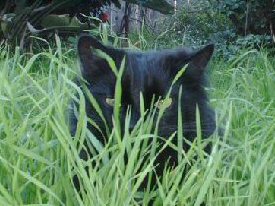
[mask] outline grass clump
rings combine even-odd
[[[211,87],[207,88],[211,96],[211,103],[217,110],[217,121],[224,130],[224,137],[219,137],[215,133],[211,139],[214,145],[212,154],[205,158],[193,158],[202,152],[201,142],[195,141],[188,152],[180,154],[181,163],[173,170],[167,170],[154,190],[138,191],[139,186],[146,175],[154,172],[154,155],[142,166],[145,155],[149,155],[155,145],[147,144],[147,140],[155,137],[152,118],[145,118],[143,115],[132,132],[127,131],[130,117],[126,118],[126,129],[122,138],[119,129],[111,127],[109,143],[104,147],[98,145],[94,158],[86,162],[80,159],[78,154],[84,139],[88,138],[93,145],[97,144],[94,136],[86,128],[88,119],[85,113],[85,105],[82,92],[73,81],[78,72],[76,60],[70,52],[65,53],[60,45],[56,50],[51,49],[31,57],[15,52],[12,56],[6,49],[2,49],[0,56],[0,191],[0,205],[26,205],[30,204],[49,205],[146,205],[153,200],[155,205],[200,205],[203,201],[207,205],[275,205],[275,152],[274,148],[275,120],[275,81],[274,60],[264,51],[253,51],[245,52],[227,64],[222,59],[213,61],[211,67]],[[75,97],[78,93],[80,108],[79,112],[80,118],[75,138],[71,137],[68,122],[69,101]],[[83,180],[80,194],[73,187],[72,178],[77,173]],[[129,163],[125,165],[124,154],[128,154]],[[89,176],[84,170],[89,165]],[[152,109],[150,116],[155,115]],[[181,173],[186,175],[181,179]],[[165,146],[170,145],[169,140]]]

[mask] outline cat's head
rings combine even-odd
[[[177,130],[178,98],[178,94],[180,86],[182,87],[181,105],[183,118],[183,136],[191,140],[196,136],[196,105],[198,105],[200,114],[202,133],[205,138],[211,135],[215,129],[215,120],[213,110],[208,106],[208,102],[203,83],[207,65],[213,53],[214,45],[209,45],[197,51],[190,50],[185,48],[179,49],[145,52],[140,52],[128,50],[118,49],[106,46],[94,38],[88,35],[83,35],[79,38],[78,45],[78,51],[81,64],[81,70],[83,78],[88,82],[88,87],[100,106],[109,125],[112,126],[113,105],[113,101],[115,90],[116,77],[105,59],[101,57],[97,54],[96,50],[100,50],[109,55],[115,62],[119,69],[122,60],[125,56],[126,64],[122,80],[121,119],[122,123],[126,114],[127,108],[131,107],[131,127],[133,127],[140,117],[140,93],[142,93],[144,98],[145,108],[148,110],[153,99],[157,100],[165,97],[177,73],[186,65],[188,65],[184,73],[178,80],[174,86],[170,96],[171,100],[160,123],[159,132],[161,136],[167,137]],[[104,124],[99,116],[87,101],[87,113],[101,128],[104,132]]]

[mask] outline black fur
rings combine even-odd
[[[124,120],[128,106],[131,106],[131,126],[132,128],[140,117],[140,104],[139,100],[140,92],[143,93],[146,109],[151,103],[153,96],[157,99],[166,95],[176,74],[184,65],[188,64],[186,71],[173,88],[171,95],[173,100],[171,105],[166,111],[160,123],[159,131],[159,135],[163,137],[168,137],[177,130],[177,122],[178,94],[180,86],[182,86],[182,99],[181,103],[183,119],[183,136],[192,142],[196,136],[196,106],[197,104],[200,112],[202,134],[203,138],[209,137],[214,131],[216,127],[214,111],[208,105],[208,101],[206,93],[204,89],[205,76],[205,72],[208,62],[213,54],[214,46],[209,45],[198,51],[194,51],[186,48],[178,49],[147,52],[138,52],[112,48],[105,46],[93,37],[86,35],[79,37],[78,46],[78,52],[82,68],[81,72],[83,77],[88,83],[88,88],[99,104],[110,128],[112,128],[112,120],[113,108],[106,103],[106,98],[114,98],[116,78],[105,60],[96,54],[95,49],[99,49],[106,53],[114,59],[118,68],[124,56],[126,57],[126,66],[122,81],[123,95],[122,93],[121,123]],[[103,122],[87,99],[86,104],[86,113],[91,118],[99,125],[103,134],[90,125],[89,128],[97,137],[102,143],[106,143],[105,127]],[[161,153],[157,159],[158,166],[156,174],[161,175],[165,164],[165,160],[170,159],[169,164],[172,165],[177,164],[177,153],[171,149],[168,148]],[[72,116],[72,133],[74,134],[77,121],[75,116]],[[184,144],[184,149],[188,151],[188,146]]]

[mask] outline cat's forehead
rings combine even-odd
[[[165,64],[168,60],[179,59],[183,60],[190,57],[190,56],[193,52],[193,50],[189,48],[182,48],[178,49],[167,49],[159,51],[149,51],[145,52],[135,51],[126,51],[126,54],[127,64],[129,68],[137,69],[138,68],[143,69],[147,69],[154,68],[157,66],[159,68]],[[173,63],[173,60],[172,62],[169,63]]]
[[[184,47],[185,48],[171,49],[164,49],[159,51],[153,50],[144,52],[142,51],[126,50],[126,56],[129,58],[143,59],[143,58],[148,60],[161,59],[166,57],[173,56],[181,54],[183,56],[190,56],[194,51],[194,50],[190,48]]]

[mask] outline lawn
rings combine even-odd
[[[51,48],[37,55],[19,54],[18,50],[8,52],[6,47],[1,49],[0,58],[0,205],[6,206],[11,205],[92,205],[96,206],[105,205],[119,206],[124,205],[147,205],[150,200],[154,200],[156,205],[182,205],[199,206],[203,202],[207,205],[247,205],[251,206],[268,205],[275,205],[275,59],[265,51],[252,50],[243,52],[230,61],[216,56],[209,67],[210,86],[206,88],[210,96],[211,105],[216,109],[218,125],[224,129],[224,134],[220,137],[215,133],[210,139],[213,143],[213,152],[209,155],[203,154],[200,141],[196,141],[188,152],[182,152],[182,163],[172,171],[166,171],[162,180],[158,182],[154,190],[138,191],[139,185],[146,174],[154,172],[153,163],[154,157],[137,172],[145,154],[154,147],[143,147],[144,152],[138,152],[146,140],[154,136],[147,133],[153,128],[150,119],[142,119],[131,133],[125,133],[124,137],[116,139],[117,144],[109,144],[105,147],[101,147],[96,141],[93,135],[87,131],[86,126],[88,120],[84,111],[83,95],[73,80],[80,73],[74,49],[63,48],[58,44],[57,48]],[[75,138],[71,137],[68,123],[69,101],[80,96],[80,120]],[[100,152],[94,159],[95,164],[91,166],[90,162],[84,162],[78,156],[78,150],[87,136]],[[83,178],[82,190],[78,193],[73,187],[72,178],[76,173]],[[129,164],[124,164],[124,155],[126,151],[130,155]],[[116,138],[118,129],[114,128],[110,134],[110,138]],[[85,171],[85,165],[90,165],[89,176]],[[180,178],[181,174],[185,174],[184,179]]]

